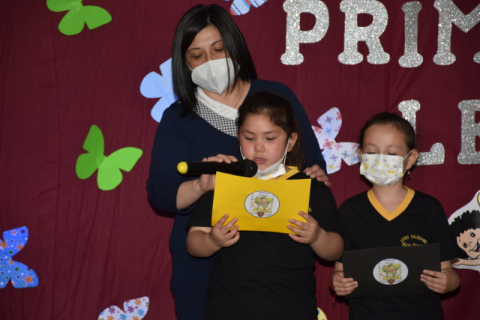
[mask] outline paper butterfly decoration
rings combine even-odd
[[[257,8],[264,4],[264,3],[268,1],[269,0],[233,0],[230,10],[231,15],[243,15],[249,12],[250,8],[251,5]],[[226,1],[230,1],[228,0],[223,0]]]
[[[164,111],[168,107],[174,102],[178,100],[178,99],[173,90],[173,89],[171,59],[171,58],[161,64],[160,67],[161,75],[155,72],[152,72],[146,75],[142,81],[140,88],[140,91],[145,98],[161,98],[155,105],[151,111],[151,115],[155,121],[160,122]]]
[[[47,6],[51,11],[56,12],[68,11],[61,21],[58,27],[61,32],[66,35],[74,35],[80,33],[83,29],[86,23],[89,29],[93,29],[110,22],[112,19],[111,15],[103,8],[95,6],[83,6],[82,1],[84,0],[47,0]]]
[[[145,317],[149,307],[149,297],[144,297],[130,300],[124,302],[124,310],[122,310],[116,306],[112,306],[106,309],[99,314],[98,320],[139,320]]]
[[[83,147],[88,153],[81,154],[78,158],[76,164],[76,174],[81,179],[87,179],[98,169],[97,181],[99,189],[106,191],[114,189],[121,183],[123,176],[120,169],[128,172],[131,170],[142,155],[142,150],[134,147],[127,147],[119,149],[108,156],[104,156],[104,138],[102,132],[96,125],[92,125],[85,141]]]
[[[8,230],[3,233],[3,242],[0,238],[0,288],[5,288],[9,281],[11,280],[14,288],[19,288],[34,287],[38,286],[39,281],[35,271],[31,269],[27,266],[19,262],[13,261],[12,257],[25,247],[28,239],[28,227],[22,227],[16,229]]]
[[[340,170],[342,164],[341,159],[342,159],[350,166],[359,162],[357,151],[359,145],[356,143],[345,142],[337,143],[335,139],[339,132],[342,124],[342,117],[338,108],[332,108],[324,114],[317,120],[321,127],[312,126],[320,147],[323,150],[322,153],[327,165],[327,173],[333,173]]]

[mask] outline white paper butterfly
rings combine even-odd
[[[350,166],[359,162],[357,151],[359,144],[350,142],[346,142],[336,143],[335,138],[339,133],[342,123],[342,117],[338,108],[334,107],[318,118],[317,122],[320,124],[320,127],[312,126],[327,166],[327,173],[329,174],[340,170],[342,162],[341,158]]]

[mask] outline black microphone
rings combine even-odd
[[[180,173],[185,174],[194,174],[198,175],[203,174],[214,174],[218,171],[224,173],[247,177],[252,177],[256,174],[258,169],[257,164],[253,161],[246,159],[231,163],[219,162],[181,162],[177,165],[177,169]]]

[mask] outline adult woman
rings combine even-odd
[[[292,104],[301,127],[305,142],[303,150],[307,169],[304,171],[313,178],[320,177],[321,181],[328,180],[319,166],[325,168],[325,164],[307,117],[299,101],[290,89],[280,83],[258,80],[253,62],[242,34],[227,12],[219,6],[213,5],[206,6],[200,5],[188,10],[178,24],[175,34],[172,53],[172,65],[174,89],[180,100],[165,110],[158,128],[152,153],[151,174],[147,182],[149,197],[154,205],[159,209],[176,213],[170,241],[173,265],[171,286],[174,294],[178,319],[202,319],[205,305],[205,296],[208,289],[208,274],[212,259],[200,259],[191,257],[186,250],[186,240],[187,234],[185,227],[190,212],[201,195],[210,190],[212,186],[201,184],[198,177],[191,178],[182,176],[176,171],[177,164],[182,161],[199,161],[215,154],[234,154],[238,149],[235,122],[237,110],[247,95],[260,91],[274,91],[286,97]],[[209,160],[230,162],[234,158],[220,155]]]

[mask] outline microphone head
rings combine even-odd
[[[182,174],[186,174],[188,170],[188,164],[185,162],[180,162],[179,164],[178,162],[177,168],[178,172]]]
[[[245,168],[244,177],[254,177],[258,170],[258,166],[257,165],[254,161],[247,159],[244,160]]]

